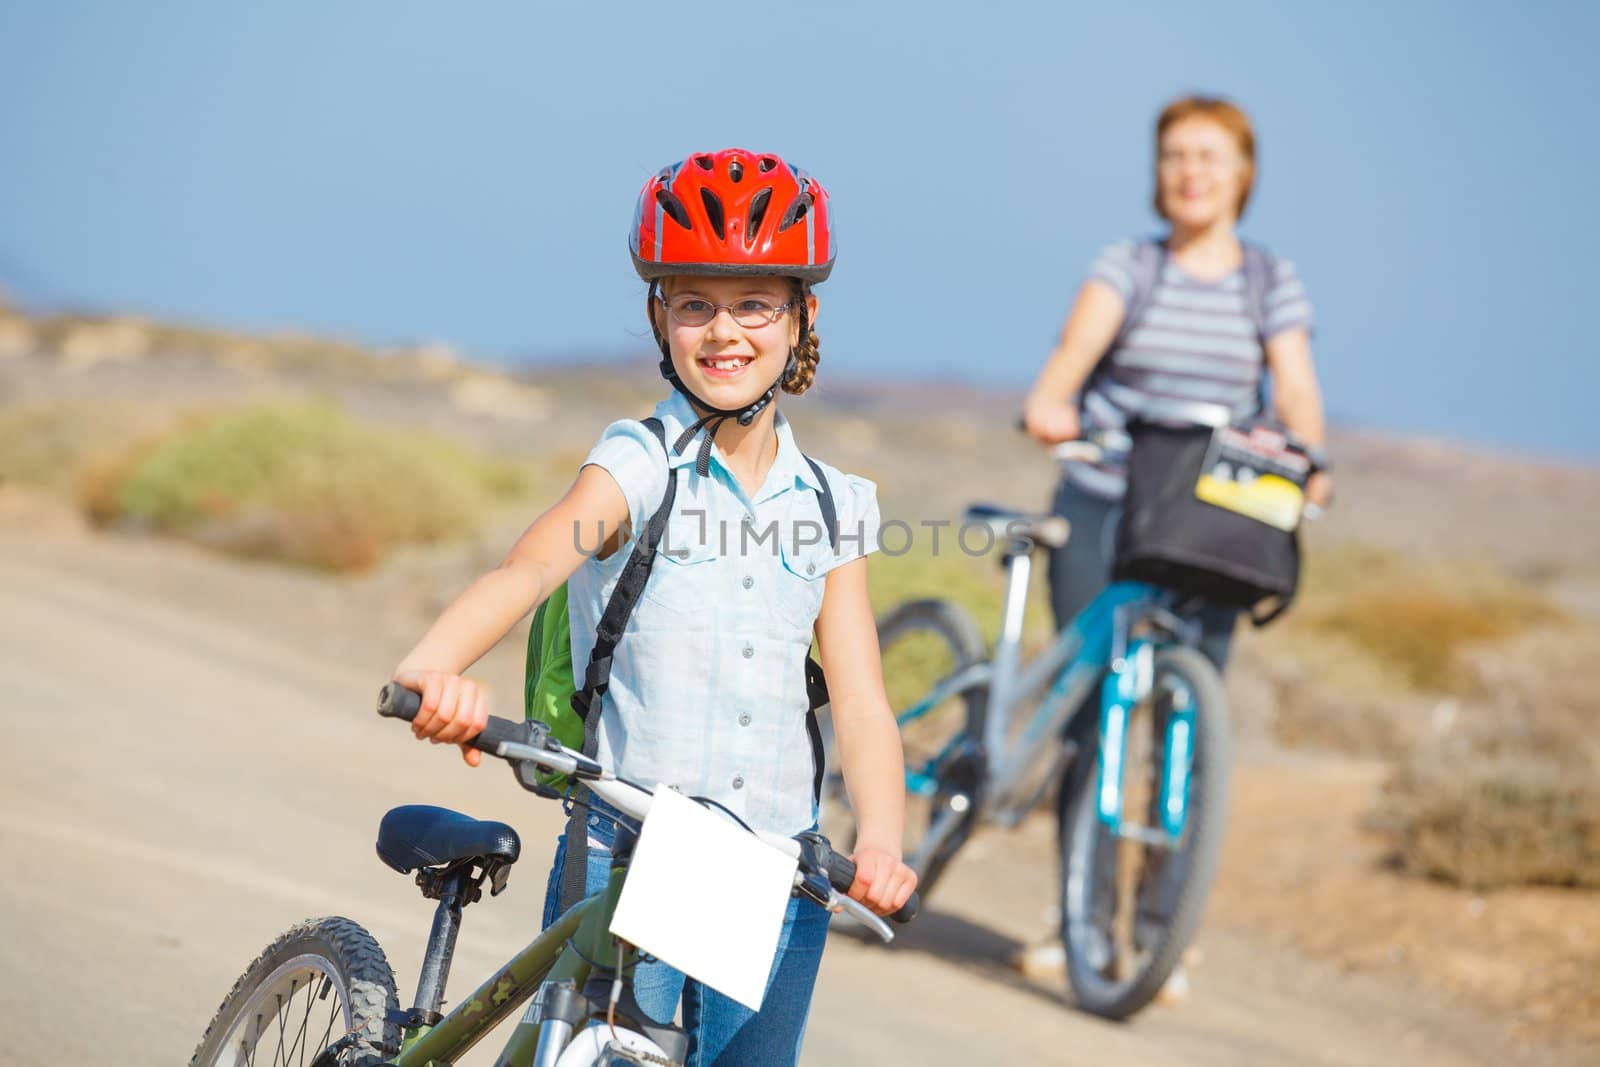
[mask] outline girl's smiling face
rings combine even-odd
[[[1194,116],[1176,121],[1161,135],[1158,147],[1157,174],[1159,201],[1164,216],[1176,225],[1202,230],[1221,221],[1236,221],[1245,177],[1245,159],[1234,137],[1221,124],[1202,116]]]
[[[790,281],[776,277],[719,277],[679,276],[666,279],[653,312],[658,330],[667,340],[675,372],[692,393],[719,409],[739,409],[755,401],[773,385],[785,368],[791,349],[799,342],[799,318]],[[807,295],[809,315],[815,321],[815,297]]]

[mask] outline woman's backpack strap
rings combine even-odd
[[[1165,243],[1161,238],[1148,238],[1135,243],[1131,251],[1130,275],[1131,290],[1125,302],[1124,316],[1112,340],[1089,373],[1078,394],[1080,399],[1092,389],[1106,370],[1109,355],[1124,343],[1137,324],[1150,300],[1169,256]]]
[[[1243,272],[1245,284],[1247,311],[1255,330],[1257,341],[1261,348],[1263,362],[1265,357],[1267,319],[1266,306],[1267,296],[1272,286],[1277,263],[1271,253],[1259,245],[1243,242]],[[1268,413],[1267,375],[1264,366],[1259,377],[1256,398],[1257,414]]]
[[[1258,341],[1264,346],[1266,335],[1266,298],[1272,286],[1275,270],[1275,260],[1271,253],[1261,246],[1243,242],[1243,272],[1245,283],[1248,313],[1255,328]]]
[[[1169,254],[1165,242],[1157,237],[1136,242],[1132,250],[1130,273],[1132,288],[1126,304],[1124,316],[1108,352],[1122,344],[1136,325],[1150,301],[1163,271]]]

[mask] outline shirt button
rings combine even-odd
[[[749,726],[752,721],[751,715],[747,713],[744,713],[739,716],[738,721],[741,726]]]
[[[743,657],[747,659],[753,658],[755,651],[752,645],[747,645],[743,647],[742,652]]]
[[[746,575],[742,581],[743,588],[748,589],[746,590],[753,588],[754,582],[753,577]]]
[[[808,575],[814,575],[816,570],[815,564],[808,564],[806,568],[806,572]]]
[[[732,780],[732,787],[735,789],[742,789],[744,785],[744,779],[740,776],[736,775]]]

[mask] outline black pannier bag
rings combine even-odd
[[[1224,605],[1250,610],[1256,625],[1264,625],[1286,610],[1297,588],[1300,560],[1298,528],[1310,462],[1272,423],[1259,423],[1219,427],[1137,423],[1129,428],[1133,443],[1128,464],[1128,487],[1118,533],[1114,578],[1151,583]]]

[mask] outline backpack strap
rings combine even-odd
[[[825,528],[828,534],[830,546],[836,554],[839,549],[839,533],[836,504],[830,485],[819,464],[810,456],[802,454],[821,487],[818,494],[818,501]]]
[[[584,723],[583,755],[594,757],[598,750],[599,704],[608,689],[614,653],[647,582],[674,503],[677,487],[677,472],[669,467],[663,500],[648,521],[642,537],[637,538],[597,626],[596,641],[585,670],[582,687],[573,692],[572,707]],[[559,905],[563,913],[586,896],[587,849],[586,802],[574,799],[565,832],[565,847]],[[666,453],[665,429],[660,420],[653,417],[642,420]]]
[[[1087,394],[1106,371],[1107,359],[1114,350],[1121,346],[1137,324],[1152,297],[1163,271],[1169,254],[1164,241],[1159,238],[1149,238],[1135,243],[1132,250],[1130,276],[1132,288],[1126,301],[1124,316],[1111,342],[1098,360],[1079,390],[1080,399]]]
[[[595,643],[585,670],[582,687],[574,692],[571,705],[586,725],[585,755],[593,755],[589,743],[599,716],[590,714],[608,689],[613,655],[646,584],[675,499],[677,485],[676,472],[670,469],[662,501],[648,522],[642,537],[637,538],[598,623]],[[653,417],[643,421],[666,450],[663,424]]]
[[[1266,249],[1254,244],[1242,243],[1244,280],[1246,292],[1247,310],[1255,329],[1258,343],[1262,350],[1263,365],[1258,378],[1257,399],[1257,415],[1268,413],[1267,378],[1265,364],[1266,330],[1267,324],[1266,300],[1273,283],[1276,265],[1275,259]]]
[[[1266,335],[1266,297],[1272,286],[1276,263],[1270,253],[1258,245],[1243,242],[1243,269],[1246,291],[1248,311],[1255,328],[1258,340],[1264,346]]]
[[[808,698],[806,725],[812,752],[814,769],[813,780],[814,802],[820,803],[825,767],[825,752],[817,711],[830,703],[826,680],[822,667],[808,652],[804,667],[805,680]],[[837,555],[840,539],[836,503],[830,484],[819,464],[809,456],[802,454],[821,486],[818,495],[818,502],[831,548]]]
[[[1124,316],[1108,352],[1123,343],[1130,332],[1134,329],[1150,301],[1164,270],[1169,254],[1165,241],[1159,238],[1150,238],[1136,243],[1132,251],[1131,272],[1132,290],[1127,301]]]

